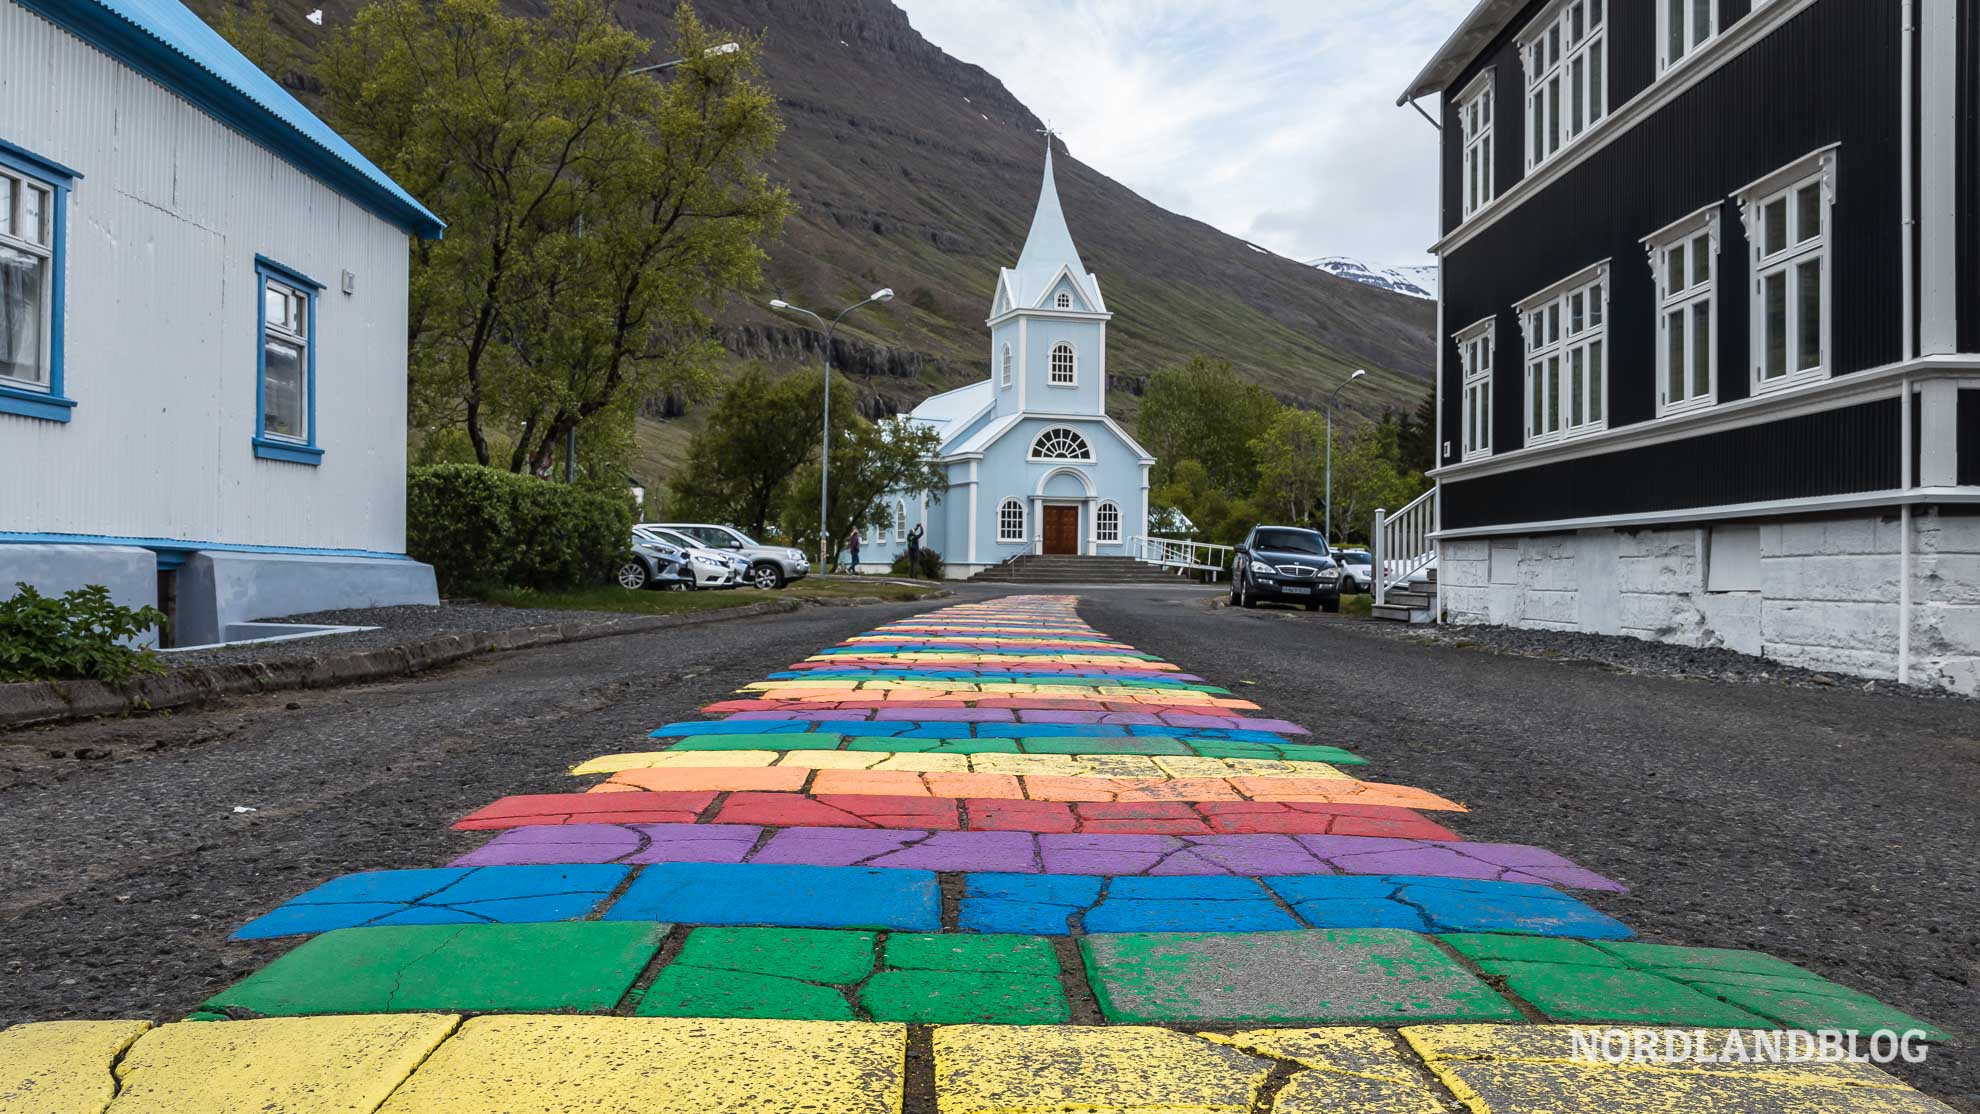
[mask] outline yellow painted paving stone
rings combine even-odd
[[[796,752],[782,757],[777,764],[784,766],[797,766],[818,769],[859,769],[962,773],[970,771],[969,756],[964,754],[928,752],[849,751],[823,751],[819,752]]]
[[[105,1109],[118,1089],[112,1065],[151,1025],[150,1021],[65,1021],[19,1025],[0,1031],[0,1114],[97,1114]]]
[[[1297,1063],[1304,1069],[1294,1074],[1278,1092],[1271,1108],[1274,1114],[1337,1114],[1348,1111],[1358,1114],[1445,1114],[1446,1107],[1419,1064],[1393,1036],[1373,1027],[1326,1027],[1322,1028],[1249,1030],[1230,1034],[1199,1033],[1204,1040],[1230,1045],[1249,1053]]]
[[[473,1018],[431,1057],[381,1109],[381,1114],[762,1114],[773,1111],[812,1114],[897,1114],[902,1109],[907,1029],[901,1024],[770,1020],[639,1018],[556,1015],[510,1015]]]
[[[770,750],[691,751],[663,751],[633,752],[600,756],[572,767],[570,773],[574,775],[609,773],[645,768],[688,768],[767,767],[776,763],[781,753]]]
[[[1247,1114],[1274,1067],[1269,1061],[1182,1033],[1150,1027],[1006,1026],[970,1025],[940,1027],[933,1034],[936,1101],[941,1114]]]
[[[1160,755],[1151,758],[1164,775],[1174,777],[1234,777],[1251,776],[1274,777],[1348,777],[1335,766],[1319,762],[1240,758],[1230,759],[1209,757]]]
[[[177,1023],[154,1029],[138,1040],[118,1067],[121,1091],[109,1108],[110,1114],[370,1114],[454,1031],[459,1019],[453,1014],[390,1014]]]
[[[1951,1109],[1872,1065],[1841,1063],[1729,1063],[1657,1061],[1611,1063],[1599,1058],[1575,1057],[1572,1026],[1480,1026],[1406,1026],[1400,1033],[1434,1073],[1475,1114],[1579,1114],[1588,1110],[1611,1114],[1952,1114]],[[1746,1047],[1767,1033],[1749,1030],[1675,1030],[1712,1039],[1710,1054],[1721,1055],[1727,1033],[1739,1033]],[[1664,1029],[1622,1029],[1621,1033],[1647,1033],[1660,1037]],[[1597,1037],[1613,1030],[1579,1027]]]

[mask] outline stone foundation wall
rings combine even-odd
[[[1900,517],[1857,512],[1834,516],[1651,529],[1604,529],[1545,535],[1445,541],[1440,552],[1439,589],[1446,620],[1621,635],[1705,647],[1722,647],[1808,668],[1890,680],[1897,675],[1900,583]],[[1914,512],[1912,526],[1911,679],[1914,683],[1980,695],[1980,512],[1926,508]]]

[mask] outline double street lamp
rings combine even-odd
[[[819,563],[818,570],[821,577],[829,571],[828,548],[830,544],[828,506],[830,390],[832,370],[832,336],[838,324],[853,311],[867,305],[892,300],[894,293],[891,288],[882,288],[860,302],[843,309],[828,323],[816,313],[780,299],[773,300],[768,304],[775,310],[805,315],[813,319],[824,331],[824,400],[821,423],[821,470]]]
[[[1355,381],[1367,374],[1366,369],[1357,369],[1328,396],[1326,403],[1326,459],[1325,524],[1324,533],[1329,547],[1334,546],[1335,540],[1331,529],[1332,493],[1331,477],[1332,471],[1332,418],[1334,406],[1340,392]]]
[[[681,58],[661,63],[638,67],[626,71],[628,75],[659,71],[682,64],[689,59]],[[702,52],[702,57],[709,57],[736,53],[740,48],[739,43],[729,42],[708,49]]]

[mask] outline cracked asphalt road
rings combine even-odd
[[[1980,915],[1979,703],[1761,683],[1733,684],[1621,673],[1606,667],[1420,645],[1368,624],[1296,611],[1211,609],[1206,595],[1139,587],[1082,591],[1081,615],[1099,629],[1202,675],[1371,759],[1371,775],[1447,794],[1475,810],[1448,820],[1464,837],[1544,845],[1634,887],[1630,895],[1582,894],[1653,942],[1761,948],[1966,1035],[1980,1032]],[[889,619],[955,601],[822,609],[485,657],[412,680],[248,699],[189,713],[0,734],[0,1025],[36,1019],[179,1016],[295,942],[230,943],[225,936],[243,921],[318,883],[351,870],[435,866],[487,840],[446,824],[504,794],[567,790],[566,765],[601,752],[636,748],[643,734],[787,663]],[[1897,1074],[1963,1110],[1980,1112],[1980,1066],[1960,1039]],[[1009,594],[967,587],[961,597]]]

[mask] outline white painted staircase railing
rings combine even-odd
[[[1437,488],[1433,487],[1393,514],[1378,508],[1374,514],[1373,544],[1374,604],[1378,607],[1385,605],[1392,590],[1406,587],[1434,564],[1437,553],[1436,543],[1430,537],[1437,529]]]
[[[1134,557],[1139,561],[1174,570],[1180,575],[1188,571],[1208,572],[1213,582],[1229,568],[1235,547],[1180,539],[1134,536]]]

